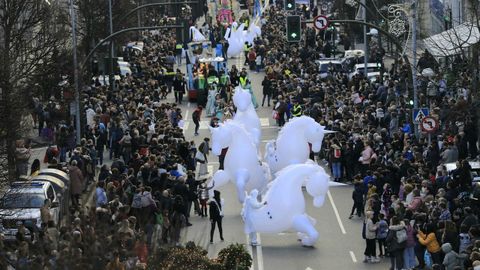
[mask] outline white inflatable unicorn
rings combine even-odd
[[[236,123],[243,124],[248,133],[250,133],[254,140],[254,142],[257,148],[259,147],[261,139],[261,123],[252,103],[252,98],[250,93],[248,90],[244,90],[240,87],[236,87],[235,92],[233,96],[233,102],[237,109],[237,111],[233,119]]]
[[[329,175],[325,173],[322,167],[314,164],[297,164],[288,166],[278,173],[276,178],[271,184],[262,201],[257,200],[258,191],[254,190],[247,196],[243,205],[242,216],[245,223],[245,233],[250,234],[252,241],[252,245],[256,245],[256,233],[277,233],[293,229],[295,231],[299,233],[300,239],[303,245],[308,246],[313,246],[320,236],[314,226],[316,221],[305,212],[305,200],[301,186],[305,183],[307,193],[314,198],[313,203],[315,207],[321,207],[324,203],[329,185]]]
[[[311,144],[312,150],[314,153],[320,151],[324,135],[333,132],[327,130],[313,119],[306,116],[300,116],[292,119],[282,128],[276,140],[268,142],[265,147],[265,154],[264,159],[267,162],[272,173],[274,173],[289,165],[296,164],[305,164],[309,159],[310,150],[309,143]]]
[[[208,186],[214,186],[217,188],[231,181],[236,184],[238,200],[243,203],[245,196],[245,191],[250,191],[256,189],[263,192],[266,188],[269,176],[268,166],[259,160],[257,154],[257,149],[250,134],[246,130],[244,126],[234,121],[229,120],[222,124],[216,128],[210,128],[212,136],[212,153],[217,156],[221,154],[221,150],[228,147],[228,151],[225,157],[224,164],[224,170],[219,170],[214,174],[212,179]]]
[[[230,29],[230,37],[227,38],[229,46],[227,50],[227,53],[228,57],[236,57],[242,54],[244,43],[244,38],[243,31],[245,26],[246,25],[242,24],[237,28],[235,30],[232,23],[232,27]]]

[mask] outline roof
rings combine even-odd
[[[13,182],[10,186],[6,193],[17,192],[21,191],[23,193],[36,193],[43,194],[44,192],[45,185],[47,184],[46,182],[36,181],[31,181],[27,182]]]
[[[460,54],[462,49],[465,49],[476,43],[480,42],[480,32],[476,24],[470,22],[466,22],[453,28],[440,33],[429,37],[423,40],[425,44],[426,48],[432,55],[437,56],[448,56],[458,54]]]
[[[365,64],[363,63],[359,64],[355,64],[354,66],[354,69],[363,69],[365,68]],[[367,68],[372,67],[378,67],[378,64],[376,63],[367,63]]]

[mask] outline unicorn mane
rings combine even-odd
[[[300,117],[296,117],[290,120],[280,131],[278,135],[278,138],[286,133],[291,132],[290,130],[299,128],[299,125],[303,127],[307,127],[309,125],[317,123],[311,118],[306,116],[302,116]]]
[[[253,146],[254,145],[256,147],[254,143],[255,139],[254,141],[253,135],[248,132],[243,124],[233,120],[229,119],[228,119],[222,124],[226,127],[232,127],[234,131],[233,133],[237,135],[240,134],[245,133],[245,134],[250,140]]]

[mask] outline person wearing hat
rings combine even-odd
[[[221,194],[218,190],[214,190],[214,196],[212,200],[210,201],[209,206],[209,213],[211,225],[210,238],[210,242],[212,245],[213,241],[213,237],[215,229],[216,223],[218,226],[221,241],[224,241],[223,235],[222,220],[224,215],[223,210],[223,199],[221,199],[220,194]]]

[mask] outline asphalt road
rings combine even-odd
[[[225,242],[221,242],[218,233],[218,228],[215,233],[213,245],[209,243],[210,224],[208,219],[192,215],[190,220],[193,225],[184,229],[181,236],[183,243],[192,241],[208,250],[209,257],[215,257],[220,250],[232,243],[242,243],[246,245],[254,258],[254,269],[262,270],[297,269],[325,270],[336,269],[388,269],[389,265],[388,258],[377,264],[366,264],[362,262],[365,243],[361,236],[362,220],[357,218],[348,219],[352,204],[351,195],[353,189],[351,186],[331,187],[329,196],[322,208],[313,207],[312,199],[305,191],[307,213],[317,220],[316,228],[320,234],[320,238],[314,248],[305,248],[297,241],[296,232],[286,232],[272,235],[261,234],[259,238],[262,245],[255,247],[247,245],[248,239],[243,230],[243,222],[240,216],[242,206],[237,200],[235,188],[231,183],[219,188],[225,201],[223,225]],[[278,131],[275,121],[271,118],[272,107],[259,107],[257,112],[262,122],[262,142],[261,151],[264,152],[265,141],[276,138]],[[191,117],[195,104],[186,104],[181,106],[187,119],[185,134],[187,140],[194,140],[198,145],[204,137],[210,137],[208,129],[203,124],[199,136],[193,136],[195,126],[191,123]],[[261,105],[261,82],[264,75],[263,71],[257,74],[249,72],[256,98]],[[214,173],[218,167],[218,157],[210,156],[209,172]],[[243,67],[243,60],[239,59],[229,60],[229,66],[236,64],[239,68]],[[209,120],[204,116],[205,123]]]

